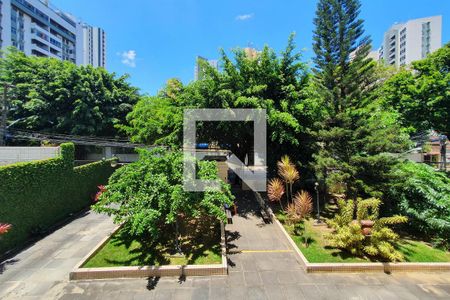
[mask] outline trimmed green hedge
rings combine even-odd
[[[74,168],[74,145],[70,143],[61,144],[61,153],[60,157],[39,161],[21,163],[0,167],[0,223],[9,223],[13,225],[10,231],[0,237],[0,256],[7,251],[24,244],[26,240],[32,236],[48,229],[71,214],[79,211],[89,206],[100,184],[106,184],[109,177],[112,173],[111,161],[101,161]]]

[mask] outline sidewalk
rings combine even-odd
[[[68,224],[57,230],[10,259],[4,262],[0,266],[0,299],[19,299],[26,296],[34,297],[42,299],[47,295],[56,287],[69,279],[68,274],[79,261],[99,242],[115,227],[109,217],[90,212],[86,212]]]

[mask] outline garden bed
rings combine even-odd
[[[304,268],[308,272],[384,272],[389,273],[393,271],[450,271],[450,252],[433,248],[427,243],[422,241],[404,237],[397,243],[396,248],[403,254],[405,258],[404,262],[395,263],[391,262],[387,262],[366,257],[357,257],[340,249],[328,247],[324,235],[332,230],[325,225],[321,226],[314,226],[312,218],[305,221],[301,232],[295,232],[293,225],[284,224],[285,216],[269,209],[269,212],[276,223],[282,231],[295,251],[297,260]],[[305,228],[310,240],[308,246],[305,245],[305,240],[303,234]],[[261,200],[264,198],[257,192],[256,197]]]
[[[168,276],[194,276],[227,275],[227,268],[224,229],[223,223],[217,223],[205,228],[204,224],[190,224],[196,228],[194,233],[186,236],[180,240],[180,246],[184,255],[173,254],[173,243],[171,247],[167,242],[162,242],[155,245],[145,245],[141,242],[130,238],[124,230],[118,227],[89,253],[76,267],[70,275],[70,279],[74,280],[79,279],[129,278],[135,277]]]
[[[326,226],[314,226],[312,218],[304,221],[304,234],[312,239],[307,247],[302,234],[295,233],[292,225],[283,224],[283,226],[308,261],[312,263],[348,263],[387,262],[385,261],[367,257],[356,257],[346,252],[339,249],[328,247],[324,235],[331,232],[331,229]],[[450,252],[431,247],[428,243],[422,241],[409,238],[402,238],[397,244],[397,248],[405,257],[405,262],[450,262]]]

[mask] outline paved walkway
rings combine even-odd
[[[34,244],[14,257],[0,264],[0,299],[20,299],[24,298],[29,299],[50,299],[57,298],[57,295],[62,286],[66,285],[68,281],[68,275],[75,265],[105,237],[115,226],[112,222],[109,217],[91,212],[86,212],[79,216],[74,220]]]
[[[87,281],[68,282],[68,275],[73,266],[99,241],[114,227],[107,217],[90,213],[70,223],[10,260],[0,268],[0,299],[11,299],[201,299],[399,299],[450,299],[450,275],[446,273],[396,273],[389,275],[376,273],[370,274],[306,274],[301,268],[283,235],[274,224],[265,224],[258,214],[258,208],[251,193],[239,195],[239,214],[233,218],[235,224],[227,226],[229,241],[229,275],[212,277],[190,277],[183,280],[176,278]]]

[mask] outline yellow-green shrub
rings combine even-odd
[[[330,246],[346,250],[352,254],[357,256],[361,256],[365,255],[391,261],[399,261],[403,260],[403,254],[396,250],[393,244],[400,237],[388,226],[407,222],[407,217],[397,215],[381,218],[379,216],[379,208],[381,204],[380,200],[375,198],[365,199],[366,200],[359,199],[356,204],[353,200],[346,201],[342,199],[338,200],[339,212],[334,218],[328,222],[328,225],[334,229],[333,233],[326,235],[328,241]],[[373,221],[373,226],[370,231],[370,235],[364,235],[361,224],[365,220],[369,220]],[[352,219],[356,214],[356,220]]]

